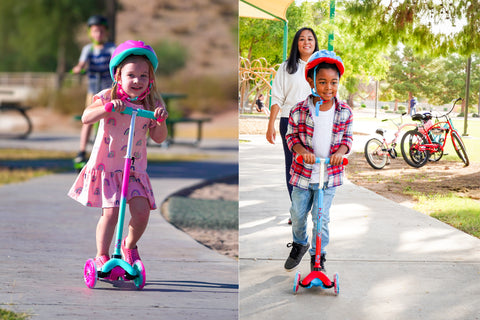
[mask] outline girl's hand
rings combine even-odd
[[[165,121],[168,117],[168,113],[166,109],[163,107],[157,107],[154,111],[154,115],[157,120],[152,120],[150,123],[149,128],[152,128],[158,125],[162,125],[160,124]]]
[[[119,112],[119,113],[123,112],[126,108],[127,105],[126,104],[123,100],[119,99],[113,99],[115,100],[111,100],[111,102],[113,105],[115,112]]]

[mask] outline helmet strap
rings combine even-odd
[[[321,97],[317,92],[316,83],[316,73],[317,67],[315,67],[314,70],[314,88],[311,89],[312,95],[315,97],[319,98],[319,102],[318,100],[315,104],[315,116],[319,117],[319,110],[324,101]]]
[[[144,100],[144,99],[150,92],[150,90],[153,84],[153,80],[150,80],[149,86],[147,88],[140,96],[132,98],[124,91],[121,84],[117,82],[117,96],[122,100],[126,100],[131,102],[140,101]]]

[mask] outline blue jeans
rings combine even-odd
[[[309,185],[309,190],[293,187],[292,196],[292,205],[290,211],[292,222],[293,241],[298,244],[305,245],[308,243],[307,227],[307,220],[310,209],[312,209],[312,217],[313,225],[310,255],[315,255],[317,227],[318,205],[318,195],[319,197],[318,183]],[[330,220],[329,215],[329,211],[335,194],[336,188],[328,188],[324,187],[324,192],[321,234],[321,252],[322,254],[326,253],[325,247],[329,244],[329,231],[328,224]]]

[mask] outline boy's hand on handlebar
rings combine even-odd
[[[303,162],[309,164],[315,164],[316,160],[316,158],[315,154],[308,152],[306,152],[299,155],[303,158]]]
[[[340,152],[335,152],[337,153],[332,154],[330,158],[330,164],[335,166],[342,165],[344,160],[344,154]]]

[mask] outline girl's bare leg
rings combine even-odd
[[[109,256],[109,251],[110,247],[114,234],[118,218],[119,208],[103,208],[102,215],[97,225],[96,234],[97,253],[97,257],[104,255]]]
[[[138,240],[140,239],[144,232],[148,224],[150,212],[150,205],[147,199],[142,197],[133,197],[129,202],[129,206],[131,214],[131,218],[129,224],[129,231],[125,243],[125,247],[128,249],[132,249],[136,248]]]

